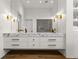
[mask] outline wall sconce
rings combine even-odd
[[[13,19],[13,22],[15,22],[15,19]]]
[[[65,18],[65,15],[63,14],[59,14],[61,15],[57,15],[55,16],[56,18],[61,20]]]
[[[18,17],[16,17],[12,15],[8,15],[6,14],[2,17],[5,19],[9,21],[15,22],[17,18]]]
[[[65,15],[63,11],[61,11],[57,13],[55,17],[56,17],[56,18],[61,20],[65,18]]]
[[[6,18],[8,20],[12,20],[13,18],[13,16],[7,15]]]
[[[62,12],[57,13],[54,17],[51,18],[54,19],[55,21],[58,20],[63,20],[65,18],[65,14]]]

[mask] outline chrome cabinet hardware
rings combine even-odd
[[[12,44],[12,46],[19,46],[19,44]]]
[[[50,44],[47,46],[56,46],[56,44]]]
[[[56,39],[48,39],[48,42],[56,41]]]
[[[11,39],[14,41],[19,41],[21,39]]]

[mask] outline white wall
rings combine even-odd
[[[28,18],[33,19],[37,19],[41,18],[39,19],[45,18],[46,19],[47,17],[49,20],[52,16],[51,11],[52,13],[52,9],[46,8],[24,8],[24,18],[26,19],[30,19]]]
[[[24,15],[23,12],[23,5],[21,1],[19,0],[12,0],[11,3],[11,10],[12,14],[16,16],[17,18],[18,21],[19,19],[19,24],[20,22],[19,27],[20,29],[21,27],[22,21],[24,17],[22,16]],[[17,26],[14,25],[15,27],[16,29]],[[14,29],[14,27],[12,28],[13,29]]]
[[[5,33],[10,32],[11,32],[11,23],[8,21],[6,19],[4,15],[5,15],[9,14],[11,9],[10,8],[10,0],[0,0],[0,8],[1,6],[0,10],[0,14],[2,18],[1,17],[2,22],[3,30],[2,28],[3,32],[7,32]],[[7,28],[7,29],[6,30],[6,28]]]
[[[59,11],[64,9],[66,16],[65,14],[66,20],[65,21],[66,25],[65,23],[66,27],[66,37],[65,40],[66,38],[65,42],[66,48],[67,49],[59,51],[63,54],[65,54],[63,55],[67,58],[77,58],[78,56],[78,41],[77,43],[78,39],[78,33],[77,32],[79,31],[74,31],[73,28],[73,0],[58,0],[59,2],[58,6],[59,8],[58,9]],[[64,27],[63,31],[65,29]]]
[[[78,50],[76,49],[78,49],[77,44],[78,46],[77,42],[78,44],[77,40],[78,42],[78,36],[77,31],[73,31],[73,0],[67,0],[66,3],[67,1],[66,5],[67,5],[66,13],[67,11],[66,20],[66,57],[69,58],[77,58],[78,54],[77,55]]]
[[[2,14],[6,12],[6,11],[10,11],[10,5],[9,7],[10,1],[11,0],[0,0],[0,58],[1,59],[1,57],[3,57],[7,52],[8,51],[4,51],[3,48],[3,39],[2,34],[3,36],[2,32],[3,34],[3,20],[2,22],[3,18],[2,20]],[[6,23],[6,25],[7,25],[7,24]]]
[[[73,40],[73,14],[72,16],[73,12],[73,8],[72,10],[73,6],[72,7],[73,3],[73,0],[68,0],[66,1],[67,3],[67,7],[66,11],[67,9],[66,22],[66,57],[69,58],[74,58],[73,51],[74,48],[73,43],[74,43]]]
[[[78,30],[74,31],[73,32],[73,43],[74,41],[73,45],[74,49],[73,47],[73,56],[74,58],[78,58]]]
[[[22,14],[22,12],[21,8],[22,8],[20,3],[19,5],[20,2],[18,2],[19,0],[16,1],[14,0],[0,0],[0,58],[1,59],[1,57],[2,57],[8,52],[4,50],[3,49],[3,43],[4,45],[3,40],[3,33],[13,33],[11,32],[15,33],[17,30],[17,22],[13,23],[13,22],[7,20],[4,16],[5,14],[7,16],[8,13],[10,13],[15,16],[17,17],[17,15],[19,11],[20,14]],[[12,4],[10,3],[15,3],[13,4],[15,6],[12,6]],[[17,14],[16,11],[18,11]],[[12,2],[14,1],[15,1],[16,2]],[[13,10],[14,10],[14,11],[13,12]],[[16,29],[15,30],[15,28],[16,28]],[[17,4],[17,3],[18,3],[18,4]]]
[[[58,0],[58,13],[60,11],[64,11],[64,13],[65,17],[61,23],[62,23],[61,26],[62,24],[62,29],[60,25],[60,29],[61,28],[63,33],[65,34],[66,32],[66,0]],[[65,57],[66,55],[66,50],[67,49],[63,50],[59,50]],[[66,48],[66,41],[66,37],[64,37],[65,41],[64,40],[65,48]]]

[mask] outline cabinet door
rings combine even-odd
[[[33,43],[36,45],[32,47],[35,47],[33,48],[39,49],[40,47],[40,41],[38,37],[33,39]]]
[[[32,49],[34,44],[33,43],[33,37],[29,37],[27,38],[28,40],[28,48],[31,49]]]
[[[29,48],[36,49],[40,48],[39,47],[39,39],[37,38],[29,38],[28,40],[28,44]]]
[[[65,39],[62,37],[58,37],[56,41],[56,48],[59,49],[65,49]]]

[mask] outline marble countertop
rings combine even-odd
[[[66,34],[60,33],[33,33],[35,34],[31,33],[5,33],[4,32],[3,37],[54,37],[58,36],[56,37],[60,36],[64,36]]]

